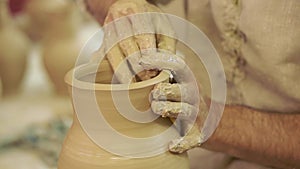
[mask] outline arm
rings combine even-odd
[[[300,114],[290,114],[268,113],[241,106],[226,106],[222,119],[219,126],[211,138],[201,146],[207,149],[226,153],[236,157],[272,166],[286,168],[295,168],[300,167],[300,131],[299,133],[300,125]]]
[[[170,151],[174,153],[181,153],[198,146],[215,151],[223,152],[232,156],[266,165],[284,168],[300,168],[300,131],[300,114],[283,114],[272,112],[265,112],[257,110],[244,106],[226,105],[220,123],[212,136],[205,142],[204,141],[199,129],[203,129],[203,122],[207,117],[207,113],[206,107],[212,102],[207,98],[200,99],[195,98],[195,82],[189,81],[189,70],[184,68],[185,62],[175,55],[156,53],[158,54],[152,54],[142,57],[140,62],[145,69],[150,69],[154,68],[172,70],[174,78],[181,83],[167,84],[160,84],[156,86],[152,92],[152,99],[151,107],[153,112],[164,117],[178,117],[178,113],[182,119],[181,123],[177,126],[183,136],[178,139],[172,140],[169,146]],[[194,99],[200,101],[199,108],[200,111],[197,117],[196,123],[192,123],[188,118],[185,122],[183,117],[191,117],[195,109],[191,107],[199,105],[192,104]],[[185,126],[189,126],[194,125],[191,129],[186,130]],[[216,118],[219,117],[218,112],[209,112],[216,115]],[[216,119],[212,118],[206,123],[210,125],[209,121]],[[212,109],[218,109],[218,106]],[[185,105],[190,102],[189,106]],[[205,136],[207,133],[203,133]]]

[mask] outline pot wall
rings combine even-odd
[[[81,168],[90,169],[117,169],[121,168],[126,169],[164,169],[168,168],[177,169],[189,169],[189,161],[186,153],[179,155],[172,154],[168,152],[149,158],[138,158],[140,159],[122,157],[112,154],[104,150],[92,141],[87,135],[80,123],[75,113],[74,114],[74,122],[64,142],[58,164],[58,169],[83,169]],[[142,138],[154,136],[168,129],[172,124],[169,119],[163,118],[159,118],[152,122],[144,124],[132,122],[120,115],[113,101],[111,91],[104,87],[95,86],[96,99],[99,107],[108,124],[120,133],[129,137]],[[145,81],[141,83],[141,86],[134,84],[136,86],[129,89],[129,97],[131,102],[135,108],[142,111],[150,108],[149,95],[155,84],[168,80],[168,74],[163,78],[160,76],[158,81],[149,81],[149,85],[145,85]],[[72,86],[75,87],[76,93],[80,96],[77,101],[81,102],[81,103],[89,101],[89,94],[93,89],[88,89],[88,85],[84,84],[71,83],[70,76],[74,74],[69,72],[65,79],[69,85],[69,91],[72,91]],[[113,90],[117,92],[117,96],[120,96],[121,100],[127,91],[119,88],[120,90],[114,88]],[[110,72],[106,72],[100,69],[99,72],[111,74]],[[104,134],[97,138],[107,137],[108,136]],[[101,74],[97,78],[101,83]],[[90,108],[88,105],[85,109],[88,112]],[[111,86],[109,83],[105,86]],[[171,130],[176,130],[175,128],[171,128]],[[106,78],[109,76],[102,76]],[[74,103],[73,107],[76,107]]]

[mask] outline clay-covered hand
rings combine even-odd
[[[197,84],[194,78],[192,73],[182,58],[173,54],[169,53],[162,52],[158,52],[154,54],[149,54],[143,55],[140,60],[140,64],[147,70],[152,69],[167,70],[171,71],[172,74],[177,83],[160,83],[153,89],[152,94],[152,100],[151,107],[153,112],[162,116],[163,117],[178,118],[175,123],[176,126],[182,137],[178,139],[172,141],[169,146],[169,151],[176,153],[182,153],[188,150],[201,145],[202,141],[201,133],[200,132],[205,120],[208,113],[206,104],[203,99],[200,95]]]
[[[110,7],[104,22],[104,40],[102,46],[113,69],[118,80],[122,83],[128,83],[131,79],[133,75],[137,75],[140,80],[147,80],[157,75],[158,71],[147,71],[139,72],[141,69],[135,69],[138,64],[138,60],[143,52],[160,49],[175,53],[175,48],[176,40],[170,37],[174,36],[174,32],[167,17],[163,14],[159,8],[149,3],[145,0],[118,0]],[[134,54],[139,56],[137,57],[132,57],[128,58],[129,67],[121,66],[120,65],[124,60],[124,58]]]

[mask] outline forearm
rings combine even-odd
[[[226,106],[222,119],[219,126],[212,137],[207,142],[203,144],[203,147],[211,150],[223,152],[233,156],[267,165],[284,168],[296,168],[300,167],[300,134],[299,130],[300,126],[300,114],[285,114],[261,112],[253,109],[241,106]]]

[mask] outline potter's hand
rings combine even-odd
[[[117,0],[110,8],[104,22],[104,39],[102,47],[108,52],[106,56],[115,72],[116,76],[121,83],[128,83],[129,78],[131,81],[132,76],[136,74],[140,80],[147,80],[157,75],[158,71],[148,71],[138,72],[142,69],[135,69],[138,64],[138,58],[140,58],[141,53],[151,50],[155,50],[159,49],[168,51],[174,53],[176,41],[169,36],[174,36],[174,32],[169,23],[167,17],[162,14],[159,8],[149,3],[145,0]],[[134,54],[139,56],[137,57],[130,57],[128,60],[129,68],[123,67],[118,67],[124,60],[124,58]],[[159,12],[160,14],[153,14],[153,12]]]
[[[201,138],[200,128],[202,127],[207,114],[207,107],[205,103],[202,98],[199,98],[200,94],[198,93],[198,89],[197,84],[193,77],[190,70],[183,60],[179,57],[175,55],[168,53],[162,53],[160,52],[155,54],[143,55],[140,61],[140,63],[146,70],[151,69],[170,70],[173,76],[177,83],[169,84],[171,83],[162,83],[157,85],[152,92],[152,99],[151,107],[154,113],[161,115],[163,117],[178,118],[175,124],[180,133],[184,136],[179,139],[173,140],[169,146],[170,151],[176,153],[182,153],[190,149],[201,145]]]

